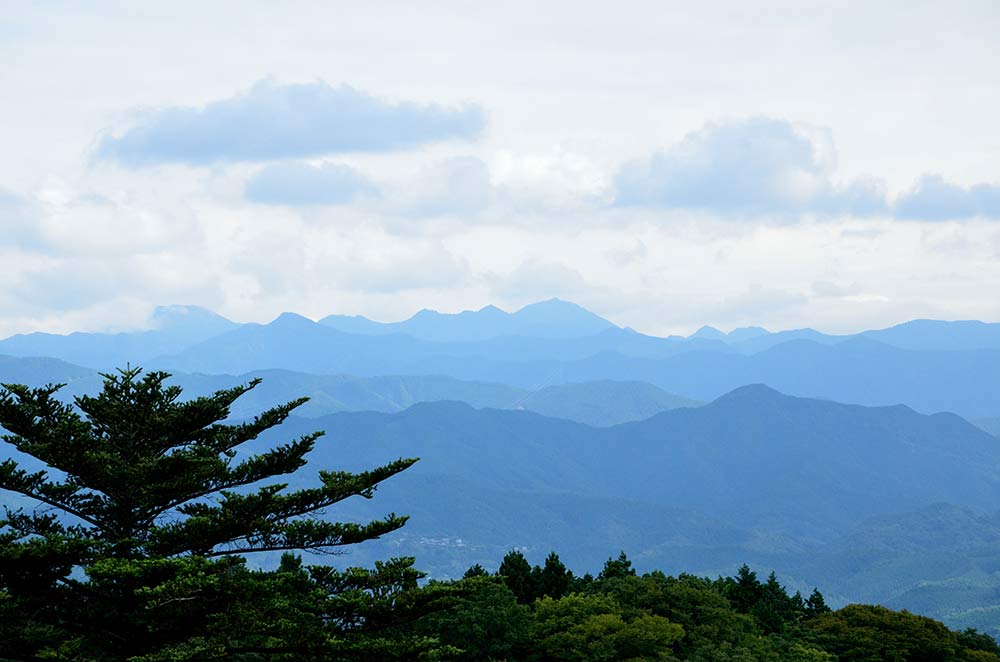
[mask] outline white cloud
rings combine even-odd
[[[422,171],[408,179],[396,182],[387,193],[393,197],[386,202],[390,212],[395,212],[405,216],[425,217],[450,216],[473,217],[488,207],[496,195],[488,166],[478,158],[470,156],[457,156],[435,163],[428,164]]]
[[[894,213],[898,218],[932,221],[963,219],[977,217],[1000,219],[1000,185],[981,183],[966,187],[949,182],[939,175],[923,175],[912,188],[899,196],[895,202]]]
[[[370,179],[355,169],[343,164],[325,163],[317,166],[300,162],[287,162],[266,166],[252,175],[246,184],[245,195],[248,200],[258,203],[276,205],[340,205],[349,203],[362,196],[378,196],[378,188]]]
[[[388,102],[346,85],[333,87],[323,82],[300,84],[280,84],[263,79],[245,93],[199,107],[170,107],[139,111],[133,124],[119,133],[102,137],[96,155],[132,166],[172,163],[199,165],[230,161],[262,161],[350,152],[383,152],[410,148],[427,143],[451,139],[470,139],[478,137],[485,124],[484,112],[477,106],[470,105],[454,108],[408,102]]]
[[[823,132],[804,131],[787,121],[764,117],[710,123],[698,131],[690,133],[679,143],[650,157],[625,164],[616,177],[616,204],[623,206],[647,206],[656,208],[705,210],[727,216],[771,216],[796,220],[805,213],[871,216],[886,210],[884,185],[872,179],[859,179],[840,186],[831,179],[836,165],[832,141]]]

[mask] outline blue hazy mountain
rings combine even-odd
[[[633,357],[660,358],[700,348],[731,352],[724,343],[709,341],[688,342],[680,338],[657,338],[626,329],[611,328],[593,335],[571,338],[555,338],[520,336],[501,336],[475,341],[452,342],[424,340],[404,333],[372,334],[347,333],[292,313],[284,313],[268,324],[246,324],[191,346],[175,354],[160,356],[150,364],[188,372],[203,372],[217,374],[237,374],[260,368],[277,368],[316,373],[347,373],[369,376],[383,374],[455,374],[450,369],[437,367],[452,362],[467,363],[471,366],[484,363],[538,361],[573,361],[610,351]]]
[[[197,307],[160,308],[153,317],[158,329],[120,334],[20,335],[0,341],[0,354],[52,357],[104,371],[129,363],[183,372],[238,375],[261,369],[281,369],[314,374],[350,374],[362,377],[443,375],[467,381],[499,383],[531,391],[572,382],[639,381],[703,402],[747,383],[764,383],[787,393],[871,405],[906,404],[922,412],[953,411],[969,418],[996,417],[1000,409],[993,382],[1000,373],[1000,349],[992,347],[999,325],[974,322],[939,322],[922,320],[852,336],[834,336],[807,329],[770,333],[756,326],[725,333],[706,327],[690,338],[650,336],[616,326],[571,303],[553,300],[508,313],[492,307],[448,316],[426,311],[397,324],[364,323],[355,318],[343,328],[370,327],[365,333],[348,332],[292,314],[285,314],[268,324],[236,324]],[[604,417],[615,422],[633,417]]]
[[[928,591],[948,594],[947,611],[934,613],[957,624],[977,623],[978,614],[1000,607],[995,569],[1000,553],[994,542],[1000,526],[1000,448],[996,439],[953,414],[921,415],[904,406],[873,408],[785,396],[761,385],[741,388],[701,408],[670,410],[643,421],[601,429],[521,411],[477,410],[461,403],[425,403],[396,414],[367,412],[343,413],[312,420],[290,420],[281,435],[259,442],[263,445],[315,429],[327,430],[310,461],[317,467],[337,465],[358,469],[401,456],[421,456],[416,466],[380,487],[378,500],[346,502],[337,516],[364,517],[395,510],[413,515],[401,537],[357,551],[356,555],[416,554],[436,576],[458,574],[472,562],[494,567],[509,548],[523,548],[536,563],[554,548],[573,567],[596,570],[608,555],[608,545],[626,549],[639,567],[727,574],[744,561],[775,569],[795,587],[807,589],[820,577],[838,603],[864,599],[907,608],[926,607]]]
[[[492,305],[476,311],[464,311],[453,315],[424,309],[405,321],[390,323],[379,323],[360,316],[331,315],[320,320],[321,324],[349,333],[375,335],[402,333],[425,340],[452,342],[474,341],[505,336],[521,336],[543,338],[580,338],[619,328],[611,322],[573,303],[554,299],[528,305],[510,314]]]
[[[985,418],[974,419],[973,423],[985,431],[995,436],[1000,437],[1000,417],[991,417]]]
[[[760,327],[738,328],[727,334],[711,326],[704,326],[688,338],[712,339],[727,343],[742,352],[750,354],[765,350],[791,340],[808,340],[821,344],[835,344],[854,338],[866,338],[902,349],[919,350],[955,350],[1000,349],[1000,323],[986,323],[979,321],[949,321],[918,319],[886,328],[845,335],[827,334],[808,328],[775,332],[769,332]]]
[[[267,325],[248,324],[185,349],[176,355],[160,357],[147,364],[189,373],[242,374],[257,369],[276,368],[319,374],[347,373],[361,376],[441,374],[469,381],[498,382],[529,389],[558,384],[604,380],[647,382],[670,392],[698,400],[710,400],[744,384],[763,383],[787,393],[869,405],[906,404],[922,412],[952,411],[971,418],[995,416],[1000,406],[993,386],[1000,371],[1000,350],[903,350],[862,336],[828,345],[808,340],[791,340],[757,353],[746,355],[714,339],[696,339],[698,349],[685,344],[693,341],[653,338],[618,328],[578,339],[500,337],[476,342],[455,343],[424,341],[405,334],[363,335],[345,333],[296,315],[286,314]],[[616,341],[624,344],[623,351],[599,349]]]
[[[943,321],[922,319],[908,322],[880,330],[866,331],[862,335],[884,343],[905,349],[923,350],[930,349],[961,350],[980,349],[1000,349],[1000,323],[986,323],[979,321]]]
[[[526,412],[472,408],[464,403],[422,403],[396,415],[370,412],[337,414],[304,424],[328,430],[326,445],[361,465],[407,454],[425,458],[412,473],[433,472],[459,476],[494,488],[569,491],[695,509],[717,517],[736,517],[748,526],[779,526],[792,533],[829,536],[868,516],[913,509],[940,502],[990,510],[1000,509],[1000,447],[995,438],[953,414],[922,415],[904,406],[872,408],[783,395],[767,387],[756,384],[736,390],[703,407],[669,410],[646,420],[600,429]]]
[[[66,335],[42,333],[19,334],[0,341],[0,354],[17,356],[52,357],[82,366],[105,370],[130,363],[137,364],[162,354],[169,354],[235,328],[236,324],[206,309],[194,306],[167,306],[157,308],[151,318],[152,330],[124,333],[73,333]]]
[[[323,375],[276,369],[252,371],[238,375],[217,375],[177,372],[171,381],[184,389],[185,397],[205,395],[259,378],[263,381],[234,404],[231,413],[234,418],[248,417],[265,409],[304,396],[311,399],[296,411],[297,416],[316,417],[342,411],[362,411],[399,412],[417,403],[447,400],[464,402],[475,407],[514,408],[540,412],[554,418],[564,418],[598,426],[606,426],[646,418],[662,411],[683,406],[696,406],[702,403],[669,393],[649,384],[607,381],[556,385],[534,391],[498,383],[466,381],[439,375],[384,375],[372,377],[357,377],[343,374]],[[49,358],[19,358],[0,355],[0,383],[18,383],[36,387],[51,383],[67,384],[60,392],[63,399],[100,390],[102,381],[98,371]]]
[[[601,380],[592,382],[559,384],[525,394],[513,407],[528,410],[550,417],[567,419],[584,423],[596,427],[605,427],[627,422],[643,420],[661,412],[677,408],[701,406],[702,402],[670,393],[645,382]]]
[[[706,326],[688,338],[651,336],[618,326],[572,303],[550,299],[509,314],[493,306],[449,315],[426,310],[401,323],[378,323],[361,317],[329,316],[317,326],[340,332],[341,336],[324,336],[310,327],[311,321],[288,313],[269,324],[238,325],[205,309],[189,306],[160,307],[153,313],[151,330],[120,334],[78,333],[63,335],[38,333],[18,335],[0,341],[0,354],[59,358],[83,366],[106,370],[126,362],[145,363],[155,357],[171,357],[171,363],[209,372],[240,372],[263,367],[277,367],[315,372],[353,372],[366,375],[382,374],[404,361],[426,364],[421,372],[436,372],[426,365],[433,358],[463,359],[471,357],[497,362],[576,361],[611,352],[630,357],[657,359],[706,350],[753,355],[793,341],[807,340],[819,345],[837,345],[849,340],[874,340],[893,347],[918,351],[1000,349],[1000,324],[965,321],[952,322],[917,320],[886,329],[867,331],[850,336],[829,335],[809,328],[772,333],[760,327],[745,327],[726,333]],[[306,344],[315,339],[323,355],[360,353],[357,359],[334,362],[322,355],[323,370],[312,370],[280,353],[256,352],[257,362],[237,354],[258,342],[263,348],[273,341],[267,334],[288,338],[294,331],[286,318],[298,319]],[[213,355],[221,343],[206,342],[223,336],[236,347],[226,350],[227,361],[198,356],[199,352]],[[617,379],[635,379],[625,374]]]
[[[69,363],[58,359],[42,357],[31,357],[25,358],[0,355],[0,384],[23,384],[33,387],[40,387],[50,384],[65,384],[64,393],[66,397],[96,392],[101,388],[102,380],[97,371]]]
[[[642,381],[697,400],[709,401],[744,384],[763,383],[786,393],[868,405],[905,404],[925,414],[948,410],[973,419],[994,416],[1000,407],[995,385],[1000,373],[1000,350],[954,350],[910,351],[862,338],[826,345],[804,340],[790,341],[751,356],[729,351],[707,350],[684,352],[657,361],[607,352],[583,360],[519,362],[438,358],[433,365],[436,370],[462,379],[496,381],[528,387],[538,383],[586,382],[605,379]],[[431,363],[414,362],[412,369],[419,373],[431,370]]]
[[[260,377],[264,381],[237,402],[232,410],[233,418],[242,418],[301,396],[307,396],[311,400],[295,411],[297,416],[318,417],[341,411],[398,412],[422,402],[457,401],[477,408],[516,409],[536,412],[552,418],[567,419],[598,427],[603,427],[644,419],[664,411],[681,407],[699,406],[703,403],[669,393],[647,383],[609,381],[563,384],[532,391],[498,383],[465,381],[439,375],[355,377],[346,375],[315,375],[282,370],[260,370],[237,376],[180,373],[172,379],[191,396],[204,395]]]

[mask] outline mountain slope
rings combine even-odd
[[[424,458],[411,472],[450,475],[500,489],[570,492],[699,510],[710,515],[807,538],[829,538],[870,516],[913,509],[939,502],[992,510],[1000,508],[1000,446],[994,438],[953,414],[925,416],[903,407],[870,408],[785,396],[760,385],[740,389],[701,408],[667,411],[647,420],[601,429],[516,411],[478,410],[459,403],[423,403],[398,414],[343,413],[297,425],[327,429],[328,439],[316,452],[318,464],[349,458],[354,468],[404,455]]]
[[[595,427],[605,427],[627,422],[642,420],[664,411],[684,407],[701,406],[701,402],[673,394],[643,382],[623,382],[608,380],[601,380],[593,382],[572,383],[550,386],[526,395],[518,401],[516,408],[529,410],[549,417],[562,418],[582,422]]]

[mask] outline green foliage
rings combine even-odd
[[[624,555],[610,559],[599,579],[571,580],[568,593],[560,597],[541,595],[532,603],[522,605],[506,582],[510,576],[525,576],[528,561],[518,551],[506,555],[503,572],[491,578],[476,572],[450,586],[462,596],[454,608],[420,619],[414,631],[462,649],[461,660],[685,660],[693,662],[835,662],[888,660],[920,662],[940,660],[1000,662],[996,641],[973,630],[954,633],[936,621],[878,607],[854,606],[832,612],[817,589],[804,601],[798,593],[790,596],[772,572],[763,583],[747,565],[739,569],[735,576],[713,580],[687,575],[671,577],[657,571],[638,576]],[[557,568],[554,553],[545,563]],[[533,572],[542,573],[544,568],[534,567]]]
[[[541,569],[534,573],[538,578],[536,583],[539,597],[544,596],[558,599],[567,593],[573,583],[573,573],[567,569],[555,552],[551,552],[546,558],[544,564]]]
[[[519,604],[514,594],[501,579],[479,576],[462,580],[457,587],[460,595],[449,609],[436,612],[420,620],[416,626],[416,632],[425,636],[437,637],[444,644],[450,645],[462,650],[459,660],[496,660],[521,659],[528,646],[532,615],[528,606]]]
[[[624,551],[621,551],[617,559],[610,558],[606,561],[602,570],[598,576],[598,580],[619,578],[627,576],[634,576],[636,573],[632,567],[632,563],[627,557]]]
[[[502,578],[507,587],[512,591],[519,603],[526,604],[533,602],[536,597],[536,577],[533,573],[531,565],[519,550],[511,550],[504,557],[497,571],[498,576]]]
[[[297,557],[285,556],[276,572],[248,570],[241,553],[308,549],[329,550],[378,537],[401,527],[407,519],[393,514],[368,523],[333,522],[316,515],[353,495],[371,499],[378,484],[413,464],[414,459],[401,459],[365,472],[320,471],[317,486],[289,492],[284,483],[267,481],[299,470],[322,432],[311,433],[257,454],[238,455],[239,447],[286,420],[302,399],[268,410],[246,423],[226,424],[232,402],[256,386],[258,381],[184,402],[179,388],[166,385],[167,373],[126,369],[106,377],[98,396],[79,396],[69,405],[54,398],[59,385],[33,389],[9,384],[0,389],[0,426],[8,433],[2,438],[28,460],[8,459],[0,464],[0,487],[41,503],[32,511],[7,509],[0,521],[0,641],[8,657],[101,660],[297,659],[335,654],[342,659],[437,659],[455,652],[431,639],[400,636],[399,627],[419,617],[444,596],[441,589],[418,589],[413,559],[395,559],[368,569],[305,568]]]
[[[998,660],[996,652],[982,649],[982,640],[973,632],[960,635],[949,630],[939,622],[903,611],[897,612],[880,606],[850,605],[841,610],[820,615],[810,621],[807,626],[818,646],[836,655],[843,662],[873,662],[877,660],[930,662],[952,660]],[[964,642],[972,643],[972,649]]]
[[[549,597],[540,598],[535,606],[535,621],[532,633],[535,651],[531,659],[546,660],[561,660],[585,662],[604,660],[644,660],[669,659],[672,644],[683,636],[683,629],[666,618],[645,614],[628,621],[623,618],[620,606],[610,596],[572,594],[557,600]]]

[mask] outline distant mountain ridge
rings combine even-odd
[[[289,312],[266,324],[238,324],[195,307],[161,307],[152,317],[157,329],[119,334],[27,334],[0,340],[0,353],[19,357],[46,356],[102,371],[129,363],[181,372],[238,375],[265,368],[326,375],[349,374],[361,377],[442,375],[466,381],[498,383],[529,390],[578,382],[644,382],[681,396],[704,402],[745,384],[761,382],[788,393],[870,405],[907,404],[922,412],[951,411],[976,419],[998,416],[1000,403],[995,384],[1000,375],[1000,324],[917,320],[889,328],[838,337],[807,329],[770,333],[756,326],[725,334],[707,326],[689,338],[648,336],[616,325],[572,303],[551,299],[508,313],[494,307],[454,314],[423,311],[402,322],[383,324],[360,318],[329,316],[320,323]],[[628,420],[605,414],[603,421]]]
[[[153,326],[150,330],[118,333],[73,333],[66,335],[42,333],[18,334],[0,341],[0,354],[24,357],[52,357],[81,366],[109,370],[127,363],[140,364],[160,355],[172,353],[235,329],[239,325],[206,309],[195,306],[162,306],[154,309],[150,320]]]
[[[1000,375],[1000,350],[902,350],[861,336],[831,346],[805,340],[789,341],[750,356],[725,348],[664,352],[662,356],[629,355],[617,351],[583,352],[570,341],[527,340],[523,342],[433,343],[405,335],[365,336],[346,334],[302,318],[283,316],[268,326],[247,325],[189,348],[177,355],[158,358],[147,365],[186,372],[241,374],[263,367],[326,374],[348,373],[361,376],[441,374],[468,381],[496,382],[529,389],[548,385],[606,380],[646,382],[666,391],[705,402],[745,384],[763,383],[790,394],[868,405],[905,404],[925,413],[952,411],[970,418],[994,417],[1000,409],[1000,397],[995,386]],[[557,342],[561,347],[549,347],[548,342]]]
[[[564,384],[533,390],[498,383],[466,381],[440,375],[384,375],[372,377],[357,377],[343,374],[323,375],[266,368],[237,375],[216,375],[175,372],[170,382],[183,388],[186,398],[206,395],[260,378],[263,382],[236,402],[230,413],[235,418],[249,417],[265,409],[305,396],[310,400],[295,411],[297,416],[318,417],[341,411],[360,411],[399,412],[417,403],[447,400],[464,402],[472,406],[502,409],[513,408],[541,412],[550,417],[572,420],[595,426],[608,426],[649,417],[666,409],[703,404],[644,383],[604,381],[594,383]],[[66,384],[59,394],[65,399],[99,390],[103,381],[97,371],[50,358],[19,358],[0,355],[0,383],[22,383],[34,387],[52,383]]]
[[[810,328],[771,332],[761,327],[738,328],[727,334],[710,326],[704,326],[687,339],[709,339],[724,342],[738,351],[749,354],[765,350],[791,340],[806,340],[828,345],[859,338],[868,338],[897,348],[922,351],[931,350],[957,350],[1000,349],[1000,323],[987,323],[976,320],[944,321],[939,320],[917,319],[882,329],[868,330],[853,334],[826,334]]]
[[[611,322],[573,303],[555,298],[526,306],[510,314],[492,305],[477,310],[450,314],[423,309],[405,321],[390,323],[375,322],[360,316],[331,315],[320,319],[319,323],[341,331],[366,335],[382,335],[394,333],[403,333],[419,339],[443,342],[467,342],[506,336],[522,336],[542,338],[577,338],[620,328]]]
[[[408,336],[419,341],[434,343],[460,355],[495,349],[509,359],[529,360],[543,356],[565,360],[588,357],[608,350],[630,356],[660,358],[690,351],[712,350],[754,354],[793,340],[808,340],[828,346],[853,339],[868,338],[897,348],[918,351],[1000,349],[1000,322],[915,320],[887,328],[837,336],[810,329],[771,332],[761,327],[744,327],[725,333],[707,325],[686,338],[680,336],[656,337],[624,328],[577,305],[557,298],[528,305],[510,314],[494,306],[452,314],[423,310],[404,321],[383,323],[360,316],[327,315],[318,324],[352,336]],[[289,312],[267,324],[239,324],[198,306],[160,306],[151,314],[149,330],[122,333],[20,334],[0,340],[0,354],[19,356],[49,356],[87,367],[106,369],[127,360],[143,363],[153,357],[177,355],[200,343],[245,326],[270,327],[288,315],[304,320],[308,319]],[[455,347],[477,345],[462,352]]]

